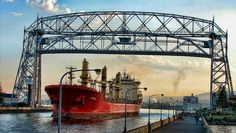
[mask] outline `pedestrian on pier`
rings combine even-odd
[[[197,115],[195,115],[196,124],[198,124],[199,118],[199,116]]]

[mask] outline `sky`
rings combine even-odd
[[[0,0],[0,82],[5,92],[12,92],[13,87],[21,55],[23,43],[23,33],[24,27],[28,27],[36,19],[38,14],[41,17],[64,13],[68,13],[86,11],[113,11],[117,10],[122,11],[146,11],[177,14],[197,17],[212,20],[213,15],[216,23],[224,30],[229,32],[229,58],[232,77],[234,86],[236,86],[236,51],[236,36],[236,0],[230,0],[225,1],[219,0]],[[95,67],[100,68],[106,65],[108,69],[109,78],[114,77],[115,73],[119,71],[123,72],[125,70],[126,72],[131,74],[141,81],[143,86],[147,87],[148,91],[143,94],[148,95],[156,93],[164,93],[171,96],[179,96],[204,93],[205,92],[209,92],[210,72],[210,60],[205,58],[179,57],[157,56],[146,56],[104,55],[89,55],[75,54],[65,55],[59,54],[57,55],[43,55],[42,66],[42,89],[49,84],[57,84],[59,81],[59,77],[66,71],[65,67],[69,65],[77,66],[80,69],[83,58],[87,58],[90,63],[90,67]],[[42,91],[43,98],[47,98],[46,93]]]

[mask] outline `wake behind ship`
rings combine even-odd
[[[133,78],[128,74],[124,73],[122,74],[119,72],[117,73],[115,78],[110,81],[107,81],[107,72],[106,65],[102,70],[101,81],[92,80],[90,75],[88,65],[88,63],[85,58],[82,64],[81,84],[79,85],[73,84],[71,80],[75,78],[72,73],[73,67],[69,68],[70,70],[69,77],[69,84],[62,84],[62,117],[66,118],[81,119],[110,119],[123,117],[125,114],[125,93],[130,89],[134,88],[138,88],[141,83]],[[133,116],[139,114],[140,109],[142,101],[142,93],[138,89],[130,90],[127,96],[127,116]],[[44,88],[49,97],[53,105],[54,110],[52,116],[56,118],[58,113],[59,93],[59,85],[49,85]],[[96,90],[96,84],[100,84],[100,88]]]

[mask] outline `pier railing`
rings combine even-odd
[[[174,117],[167,118],[160,121],[156,121],[158,122],[151,123],[151,127],[152,131],[159,128],[172,122],[176,120],[177,120],[178,117],[176,116],[172,116]],[[128,133],[148,133],[148,125],[146,125],[133,129],[129,130]]]

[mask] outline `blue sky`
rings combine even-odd
[[[230,0],[224,1],[220,0],[0,0],[0,69],[0,81],[4,89],[9,92],[12,90],[13,85],[16,73],[22,50],[23,28],[28,26],[36,19],[37,15],[42,16],[46,16],[63,13],[86,11],[114,10],[145,11],[158,12],[171,13],[192,16],[208,19],[212,19],[214,14],[217,24],[225,30],[228,29],[229,33],[229,56],[233,79],[234,84],[236,76],[235,72],[236,61],[232,59],[236,57],[235,49],[236,51],[236,38],[235,40],[236,33],[235,28],[236,30],[236,0]],[[198,86],[201,88],[201,92],[207,92],[208,84],[209,76],[204,79],[205,86]],[[56,56],[53,55],[49,57],[47,55],[44,67],[51,66],[46,63],[52,60],[57,60]],[[158,59],[166,60],[174,62],[176,58],[162,57],[158,57]],[[185,58],[177,58],[178,62],[185,62],[193,59]],[[182,87],[190,86],[192,81],[187,81],[187,79],[183,83]],[[205,76],[204,74],[201,75],[196,73],[195,80]],[[204,64],[206,60],[196,59],[199,64]],[[96,62],[91,56],[87,57]],[[71,60],[75,60],[73,56],[70,56]],[[168,76],[169,72],[162,72]],[[189,92],[185,92],[179,94],[186,94]],[[99,59],[103,60],[103,55]],[[57,79],[49,82],[58,81]],[[55,71],[55,73],[60,73],[59,71]],[[45,73],[44,77],[48,77]],[[49,83],[45,81],[45,85]],[[190,75],[195,73],[188,73]],[[163,86],[167,88],[169,86]]]

